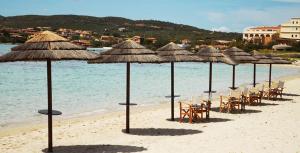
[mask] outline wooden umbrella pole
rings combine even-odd
[[[174,62],[171,62],[171,120],[174,121]]]
[[[212,88],[212,62],[210,62],[209,73],[209,96],[211,94]]]
[[[253,87],[257,86],[256,85],[256,64],[254,64],[254,68],[253,71],[254,69],[253,76]]]
[[[51,66],[51,61],[49,58],[47,61],[47,76],[48,92],[48,152],[53,152],[52,135],[52,83]]]
[[[232,90],[236,89],[235,88],[235,65],[233,65],[233,69],[232,78]]]
[[[269,88],[271,88],[271,84],[272,78],[271,79],[272,75],[272,64],[270,64],[269,71]]]
[[[129,127],[130,129],[129,123],[130,115],[129,117],[130,113],[130,64],[131,63],[127,62],[127,75],[126,90],[126,133],[129,133],[130,132]]]

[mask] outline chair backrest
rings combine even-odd
[[[259,89],[256,87],[254,87],[250,89],[252,90],[248,91],[252,94],[258,94],[259,93]]]
[[[199,98],[198,98],[194,96],[192,96],[191,102],[192,104],[196,104],[199,103]]]
[[[274,82],[271,84],[271,88],[278,88],[279,83]]]
[[[284,81],[279,81],[278,86],[278,88],[284,88]]]
[[[265,84],[262,84],[260,90],[260,91],[264,91],[265,89]]]
[[[241,96],[241,91],[237,90],[232,90],[230,94],[230,96],[236,98],[240,98]]]
[[[249,90],[246,86],[243,91],[243,95],[246,96],[248,95]]]

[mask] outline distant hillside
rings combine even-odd
[[[191,26],[160,21],[150,20],[132,20],[124,18],[118,17],[94,17],[90,16],[68,15],[54,15],[50,16],[30,15],[26,15],[24,16],[18,16],[6,17],[0,16],[0,28],[6,28],[4,27],[13,28],[23,28],[43,26],[51,27],[55,29],[60,28],[65,28],[86,30],[90,30],[101,34],[116,35],[123,35],[126,37],[130,37],[135,35],[139,35],[147,37],[153,37],[172,40],[175,39],[174,41],[183,39],[198,40],[200,39],[205,40],[221,39],[228,40],[237,39],[241,37],[241,34],[237,33],[211,32],[213,31],[201,29]],[[127,30],[123,32],[118,31],[118,28],[126,28]]]

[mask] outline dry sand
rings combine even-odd
[[[173,153],[177,152],[182,153],[208,152],[241,153],[275,153],[279,152],[288,153],[293,153],[300,152],[300,77],[294,77],[287,80],[286,85],[287,89],[283,92],[293,94],[291,95],[285,95],[283,101],[271,101],[263,100],[264,106],[248,106],[246,113],[238,114],[232,114],[222,113],[211,111],[211,120],[192,124],[186,123],[173,122],[166,120],[170,115],[170,107],[168,103],[153,106],[141,107],[138,106],[132,107],[131,122],[132,134],[126,134],[121,131],[125,126],[125,112],[123,111],[70,119],[54,117],[54,151],[61,153],[86,153],[119,152],[134,152]],[[36,153],[43,152],[47,146],[47,121],[45,116],[45,123],[31,124],[26,127],[22,126],[0,129],[0,153]],[[179,115],[177,104],[175,115]],[[212,104],[216,106],[220,103],[216,101]]]

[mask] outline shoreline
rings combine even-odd
[[[79,113],[69,114],[65,116],[54,116],[53,119],[53,129],[57,126],[61,126],[63,125],[72,123],[72,124],[87,120],[93,120],[101,118],[104,118],[108,116],[125,116],[125,106],[124,108],[120,108],[116,110],[113,108],[104,111],[100,111],[94,110],[91,112],[83,112]],[[27,132],[41,130],[39,129],[47,128],[47,116],[43,115],[44,116],[40,116],[38,120],[33,120],[33,119],[25,121],[17,122],[10,123],[6,125],[0,127],[0,138],[6,136],[14,135],[15,134]],[[135,106],[131,107],[132,109],[145,111],[160,108],[169,108],[170,106],[169,102],[170,101],[166,100],[165,101],[161,101],[156,103],[148,104],[142,104]],[[288,81],[300,78],[300,67],[295,65],[277,65],[280,66],[287,67],[291,67],[299,69],[298,74],[294,75],[285,76],[273,79],[272,81],[276,81],[281,80]],[[231,90],[227,89],[224,89],[216,93],[226,93]],[[244,86],[249,86],[249,83],[245,83],[238,86],[241,88],[246,87]],[[217,99],[219,98],[215,95],[213,99]],[[43,117],[45,119],[40,119]]]

